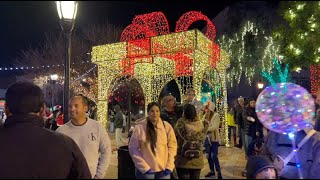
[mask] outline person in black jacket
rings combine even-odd
[[[45,107],[43,93],[40,87],[28,82],[20,82],[12,85],[8,88],[5,97],[6,102],[5,107],[5,113],[9,116],[2,127],[0,127],[0,140],[1,144],[0,153],[0,179],[47,179],[91,179],[91,175],[85,158],[76,143],[69,137],[51,130],[44,128],[44,122],[43,115]]]
[[[262,134],[262,129],[257,131],[257,124],[259,120],[255,111],[255,100],[250,100],[248,105],[243,111],[243,122],[245,134],[245,153],[247,158],[248,156],[248,149],[249,145],[256,137],[258,135]],[[260,133],[257,133],[258,132]]]
[[[239,144],[237,145],[235,145],[235,147],[242,148],[242,144],[243,146],[245,143],[245,138],[244,127],[242,115],[243,110],[244,106],[244,99],[243,97],[239,97],[237,100],[238,103],[235,107],[235,120],[238,126],[238,132],[239,140]]]
[[[177,105],[175,97],[170,94],[166,95],[162,98],[161,105],[164,108],[162,108],[160,116],[161,116],[161,119],[170,123],[172,127],[175,127],[176,122],[177,124],[178,119],[182,117],[183,107]]]

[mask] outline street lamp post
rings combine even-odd
[[[64,73],[64,84],[63,103],[64,123],[69,122],[68,104],[70,93],[70,69],[71,47],[71,36],[74,25],[77,12],[77,8],[78,2],[76,1],[56,1],[57,9],[60,20],[60,25],[64,33],[65,37],[65,50]]]
[[[52,110],[54,106],[54,85],[56,82],[58,78],[58,75],[57,74],[53,74],[50,76],[52,84],[52,89],[51,87],[52,91],[51,96],[52,97],[51,102]]]
[[[264,85],[262,82],[261,82],[257,83],[257,85],[259,90],[263,89]]]
[[[257,84],[257,89],[258,87],[257,92],[256,98],[257,98],[263,89],[264,85],[265,84],[261,81],[260,80]]]

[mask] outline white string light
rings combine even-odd
[[[95,66],[88,70],[88,71],[77,78],[71,81],[73,82],[78,80],[82,78],[87,75],[89,74],[87,73],[89,73],[97,67],[97,65],[93,65]]]
[[[39,69],[46,68],[58,67],[62,67],[65,65],[63,64],[60,64],[56,65],[45,65],[39,66],[23,67],[0,67],[0,71],[4,71],[19,70]],[[91,61],[83,61],[82,64],[85,63],[91,63]],[[73,65],[75,64],[79,64],[77,63],[72,63]]]

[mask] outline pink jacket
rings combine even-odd
[[[131,156],[136,168],[143,174],[151,168],[151,172],[159,172],[168,169],[172,171],[176,165],[174,163],[177,152],[177,142],[176,137],[174,131],[172,127],[169,123],[165,121],[159,120],[156,126],[157,140],[155,150],[155,156],[153,153],[150,146],[150,143],[146,141],[146,130],[147,120],[145,120],[135,126],[134,131],[130,139],[129,146],[129,152]]]

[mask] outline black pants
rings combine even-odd
[[[200,179],[200,177],[201,169],[190,169],[180,168],[176,168],[177,170],[179,179]]]
[[[230,143],[231,141],[231,132],[233,135],[234,145],[236,145],[237,144],[236,137],[237,136],[236,131],[236,127],[234,126],[228,126],[228,136]]]
[[[242,147],[243,143],[244,139],[243,141],[241,133],[241,128],[239,124],[238,125],[238,130],[239,142],[239,146]]]

